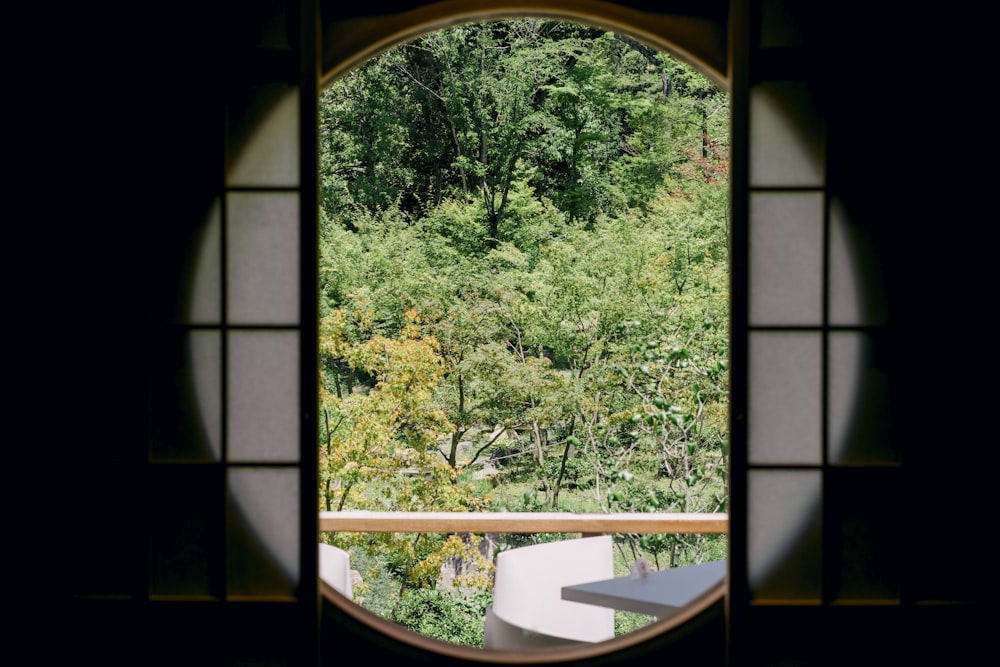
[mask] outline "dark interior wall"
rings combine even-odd
[[[768,638],[754,648],[754,664],[826,664],[870,654],[897,664],[914,649],[945,664],[970,664],[985,647],[984,591],[991,586],[992,466],[995,354],[991,191],[993,117],[979,87],[976,21],[951,2],[921,16],[853,2],[810,3],[810,33],[821,75],[813,77],[826,104],[830,186],[870,231],[893,318],[884,369],[893,390],[889,416],[906,464],[897,492],[879,509],[899,534],[905,600],[898,607],[759,614],[741,632]],[[79,202],[50,222],[61,243],[59,277],[50,284],[51,316],[74,332],[69,353],[55,347],[67,408],[68,481],[59,507],[77,517],[64,539],[74,548],[68,619],[76,659],[103,664],[265,664],[302,633],[300,620],[249,605],[235,612],[149,603],[149,567],[135,555],[148,553],[147,513],[152,506],[167,520],[183,517],[168,498],[149,498],[145,461],[151,407],[146,369],[153,341],[147,325],[175,306],[179,273],[221,177],[224,83],[240,75],[238,55],[267,2],[245,4],[102,8],[74,23],[74,36],[60,45],[72,65],[54,73],[66,113],[49,197]],[[397,664],[424,663],[430,656],[385,648],[379,637],[343,619],[326,628],[332,638],[352,642],[352,654],[389,656]],[[682,2],[677,10],[724,18],[724,3]],[[363,6],[368,14],[390,13],[427,3],[371,2]],[[632,664],[674,661],[655,645],[635,653]],[[360,12],[359,6],[324,2],[324,19]],[[670,2],[620,3],[651,11]],[[690,657],[714,663],[695,642]],[[315,658],[311,646],[303,647],[303,665]],[[713,625],[704,631],[719,637],[725,630]],[[34,204],[48,212],[48,200]]]
[[[829,194],[842,200],[859,230],[871,244],[873,262],[863,270],[885,286],[889,325],[875,333],[880,353],[870,364],[886,381],[888,400],[878,408],[892,446],[900,455],[900,468],[877,480],[892,483],[869,495],[865,475],[841,471],[851,482],[835,490],[833,478],[827,477],[827,517],[861,517],[879,528],[874,538],[886,549],[869,549],[869,563],[899,587],[899,603],[882,607],[756,608],[736,630],[747,648],[733,656],[750,664],[885,664],[916,663],[974,664],[988,647],[983,571],[969,565],[989,511],[989,486],[977,480],[982,438],[992,439],[990,400],[985,394],[956,389],[994,381],[993,343],[979,368],[946,360],[978,338],[981,307],[989,301],[992,245],[968,241],[987,207],[985,192],[948,165],[956,165],[955,144],[969,127],[992,127],[994,122],[947,91],[974,89],[983,70],[975,20],[958,5],[936,4],[926,12],[907,12],[896,3],[847,2],[811,3],[775,2],[803,21],[808,47],[787,76],[809,80],[823,109],[827,151],[826,177]],[[842,555],[827,547],[821,556],[827,568]],[[948,417],[936,424],[932,416],[939,406]],[[772,63],[759,62],[754,71],[767,73]]]

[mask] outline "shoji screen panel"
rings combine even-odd
[[[898,497],[900,460],[888,423],[889,386],[884,372],[886,308],[871,244],[829,185],[829,142],[825,99],[815,93],[823,73],[813,46],[819,19],[807,7],[769,0],[734,3],[732,54],[734,159],[733,170],[734,260],[734,395],[730,607],[732,636],[731,653],[736,664],[749,664],[781,645],[789,660],[839,651],[829,619],[843,606],[874,607],[899,604],[898,531],[892,526],[893,498]]]
[[[240,28],[220,37],[221,67],[214,96],[201,102],[217,107],[219,125],[214,196],[206,200],[201,219],[187,222],[192,229],[183,253],[181,288],[173,303],[159,308],[151,320],[151,422],[143,501],[150,505],[148,599],[164,609],[164,618],[212,618],[214,630],[201,629],[229,656],[270,656],[270,664],[303,664],[318,655],[317,515],[315,508],[316,292],[316,192],[317,8],[311,0],[272,1],[241,10],[237,3],[227,20]]]

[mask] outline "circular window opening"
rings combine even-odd
[[[320,510],[365,518],[367,530],[337,529],[321,533],[322,588],[329,604],[394,638],[447,654],[487,661],[566,660],[636,644],[721,611],[727,537],[721,529],[638,532],[623,524],[606,531],[534,523],[541,517],[657,513],[722,516],[726,509],[728,310],[728,97],[715,82],[649,39],[630,38],[627,28],[538,17],[487,20],[386,36],[332,75],[321,97],[320,315],[321,319]],[[644,591],[669,574],[688,594],[675,608],[641,606]],[[405,519],[409,512],[462,513],[469,524],[447,529]],[[476,525],[476,517],[499,512],[516,519],[518,526]]]

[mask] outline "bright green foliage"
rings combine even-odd
[[[487,592],[471,593],[467,594],[444,590],[421,589],[409,594],[393,615],[392,620],[411,630],[426,636],[455,644],[482,647],[486,607],[492,602],[492,595]]]
[[[622,36],[572,24],[525,19],[463,26],[432,33],[378,57],[326,90],[321,113],[323,210],[321,214],[321,509],[464,511],[491,508],[490,484],[523,484],[509,510],[557,510],[706,512],[725,511],[728,426],[728,97],[688,66]],[[420,632],[460,643],[477,643],[455,619],[482,618],[472,591],[488,591],[492,565],[479,554],[476,536],[338,534],[331,539],[376,559],[380,589],[391,579],[398,593],[367,606]],[[623,562],[645,555],[662,567],[724,556],[725,536],[621,536],[617,540]],[[441,590],[441,567],[452,559],[479,563],[470,579]]]
[[[346,319],[343,310],[334,310],[325,318],[321,332],[321,354],[342,358],[353,368],[360,369],[375,381],[367,393],[353,393],[341,399],[324,390],[320,393],[324,441],[320,448],[321,510],[359,509],[397,511],[468,511],[482,508],[482,500],[470,494],[468,488],[457,484],[455,470],[442,459],[437,448],[437,436],[453,429],[443,412],[433,401],[433,391],[444,375],[435,339],[420,337],[416,313],[406,313],[407,322],[399,338],[390,339],[377,335],[357,344],[345,341]],[[357,542],[385,554],[405,586],[419,587],[432,584],[446,557],[477,555],[474,546],[425,534],[412,539],[401,535],[351,536],[344,534],[335,539],[341,547]],[[480,583],[488,583],[488,566]]]

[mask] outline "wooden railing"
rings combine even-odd
[[[607,514],[595,513],[525,512],[468,513],[458,512],[388,512],[343,511],[339,512],[319,512],[319,531],[324,532],[362,532],[451,533],[568,533],[595,534],[618,533],[647,534],[724,534],[728,532],[728,515],[721,513],[627,513]]]

